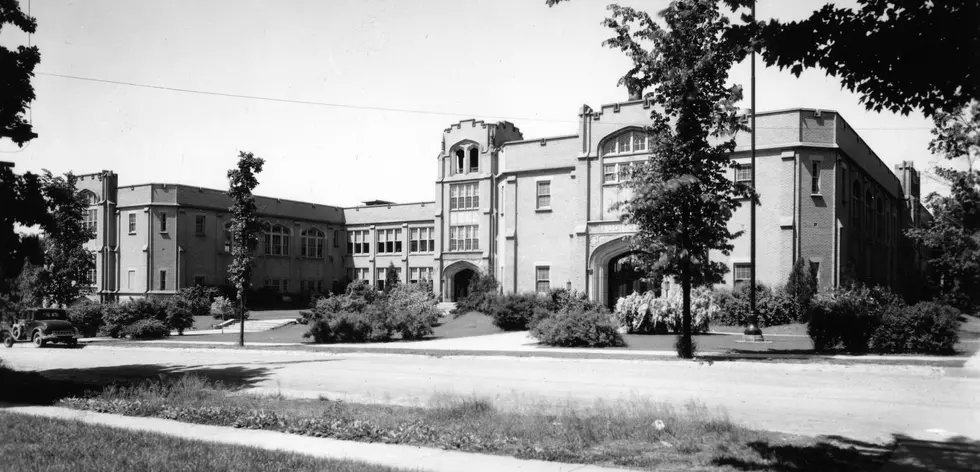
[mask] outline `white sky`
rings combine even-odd
[[[0,160],[15,161],[17,170],[87,173],[108,169],[120,174],[120,185],[166,182],[224,189],[239,150],[250,150],[267,161],[256,194],[345,206],[374,198],[403,202],[433,200],[435,169],[443,129],[463,118],[511,119],[528,138],[575,133],[578,107],[625,100],[627,92],[615,84],[630,64],[620,52],[600,47],[611,32],[600,25],[608,1],[574,0],[549,9],[543,0],[395,0],[263,1],[31,0],[31,12],[38,20],[38,32],[31,39],[43,54],[39,72],[216,92],[364,106],[446,112],[442,115],[365,110],[260,101],[158,90],[37,75],[33,82],[38,97],[32,109],[37,138],[22,151],[6,139],[0,143]],[[923,171],[934,161],[927,148],[931,123],[919,114],[908,116],[864,111],[856,96],[816,69],[797,78],[787,72],[763,68],[760,62],[757,74],[758,110],[804,107],[838,110],[889,166],[910,159]],[[757,9],[760,18],[801,19],[826,2],[818,0],[760,0]],[[7,25],[0,39],[6,45],[27,44],[27,36]],[[745,62],[732,71],[732,81],[744,85],[748,107],[749,66]],[[655,13],[667,5],[667,0],[621,2]],[[943,187],[924,177],[923,194]]]

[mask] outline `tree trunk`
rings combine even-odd
[[[244,290],[240,288],[238,297],[239,301],[239,319],[240,323],[239,342],[239,346],[244,346],[244,328],[246,309],[246,294]]]
[[[683,296],[682,323],[682,348],[679,353],[680,357],[687,359],[693,358],[691,323],[691,287],[690,264],[689,260],[683,261],[682,276],[682,292]]]

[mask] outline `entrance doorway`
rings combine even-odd
[[[608,289],[607,304],[610,309],[614,308],[619,298],[627,296],[635,292],[642,293],[650,289],[650,285],[644,278],[646,274],[636,268],[632,261],[633,253],[627,253],[615,257],[610,260],[607,270],[608,278]]]
[[[475,272],[471,269],[463,269],[453,275],[453,286],[452,301],[458,301],[469,294],[469,286],[471,281],[475,275]]]

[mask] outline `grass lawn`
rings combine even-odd
[[[249,320],[294,319],[301,317],[300,310],[252,310],[249,314]],[[193,330],[199,330],[212,329],[213,325],[219,324],[223,321],[209,316],[199,316],[194,318],[194,323]]]
[[[713,334],[693,336],[698,352],[768,352],[799,353],[805,351],[812,351],[813,347],[810,338],[778,336],[771,336],[764,338],[768,343],[741,343],[742,336]],[[628,334],[623,336],[627,343],[627,347],[619,348],[603,348],[615,350],[636,350],[675,351],[674,344],[676,340],[676,335],[654,335]]]
[[[156,434],[124,430],[74,421],[43,418],[7,413],[0,412],[0,470],[19,471],[59,471],[88,472],[145,470],[152,471],[314,471],[359,472],[395,472],[400,469],[372,465],[346,460],[319,459],[298,454],[271,451],[255,448],[187,440]]]
[[[504,331],[494,326],[491,317],[478,312],[471,312],[454,319],[453,315],[445,315],[441,320],[441,325],[434,327],[434,332],[431,338],[457,338],[502,333]]]

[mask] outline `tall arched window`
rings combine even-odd
[[[229,222],[224,225],[223,234],[223,249],[225,253],[232,253],[233,245],[234,244],[233,237],[232,224],[233,223]]]
[[[98,228],[98,198],[92,191],[84,190],[79,193],[89,207],[83,211],[83,227],[92,232],[92,237],[95,238]]]
[[[282,225],[276,224],[268,228],[265,233],[265,251],[266,255],[279,256],[289,256],[289,245],[290,233],[289,229]]]
[[[474,146],[469,149],[469,153],[468,172],[474,173],[479,172],[479,151],[478,146]]]
[[[869,189],[865,193],[865,229],[866,232],[869,236],[874,234],[874,215],[873,217],[874,199],[872,194]]]
[[[884,222],[883,204],[881,195],[879,194],[876,199],[876,236],[879,240],[884,238],[885,221]]]
[[[465,152],[461,149],[457,149],[454,154],[455,158],[454,163],[454,174],[460,174],[464,173],[465,156]]]
[[[861,191],[859,182],[855,180],[852,186],[852,191],[851,195],[853,202],[851,209],[852,223],[856,230],[860,225],[860,215],[862,210],[861,203]]]
[[[325,237],[323,232],[315,228],[309,228],[301,233],[301,256],[309,258],[323,258],[323,252]]]

